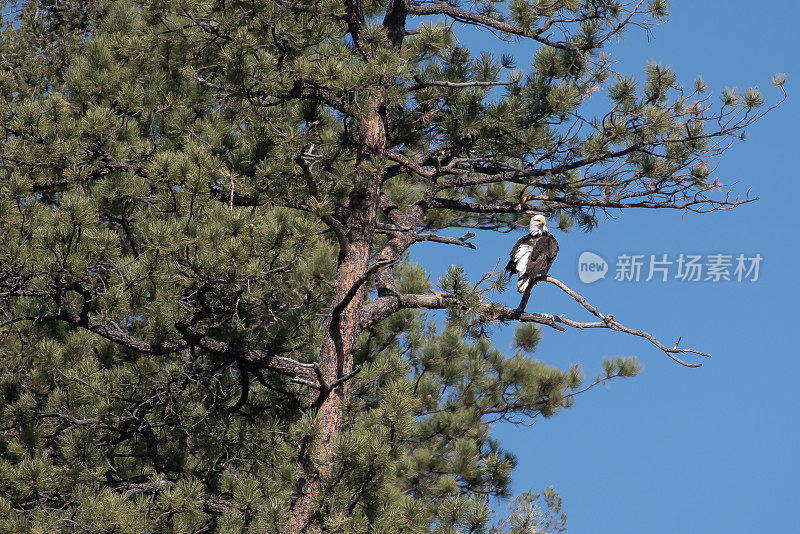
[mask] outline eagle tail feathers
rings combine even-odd
[[[524,293],[527,289],[529,284],[529,280],[527,279],[518,278],[517,283],[517,289],[519,293]]]

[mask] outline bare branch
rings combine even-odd
[[[422,161],[416,161],[394,150],[387,150],[386,153],[387,158],[398,163],[419,175],[429,178],[435,176],[435,171],[426,169],[422,166],[426,163]]]
[[[490,305],[482,312],[483,320],[491,322],[502,321],[514,321],[541,324],[562,331],[566,331],[565,326],[578,329],[603,328],[622,332],[647,339],[677,363],[689,367],[700,367],[701,363],[688,363],[675,355],[680,354],[693,354],[706,357],[711,355],[689,348],[678,348],[678,342],[671,348],[664,345],[648,332],[628,328],[615,319],[613,315],[602,314],[583,297],[555,278],[548,276],[542,280],[554,284],[577,301],[590,313],[601,320],[596,322],[580,322],[558,315],[536,312],[532,313],[503,306]],[[452,295],[440,292],[428,295],[410,294],[396,294],[379,297],[363,308],[361,318],[361,329],[367,328],[403,309],[447,309],[458,306],[457,299]]]
[[[438,207],[460,212],[498,214],[506,213],[527,214],[545,213],[554,211],[559,209],[580,207],[604,209],[623,209],[632,208],[655,209],[670,209],[691,211],[700,213],[730,209],[758,199],[749,197],[731,199],[727,196],[723,199],[717,200],[708,198],[702,194],[698,193],[689,198],[672,201],[640,200],[627,202],[616,200],[609,200],[557,197],[546,195],[528,195],[527,200],[537,200],[545,203],[538,205],[531,205],[506,201],[498,201],[482,204],[435,197],[431,202],[431,207]]]
[[[678,349],[680,337],[673,348],[668,348],[661,343],[650,333],[640,330],[635,330],[624,326],[614,319],[614,315],[605,315],[599,312],[597,308],[588,303],[585,298],[567,286],[561,281],[550,276],[547,276],[544,281],[555,285],[572,297],[584,307],[588,311],[600,319],[602,323],[579,323],[559,317],[558,321],[569,326],[580,328],[608,328],[644,338],[648,340],[655,345],[671,358],[682,365],[690,367],[698,367],[702,365],[698,363],[694,364],[687,363],[676,357],[675,354],[694,354],[710,358],[710,354],[704,353],[694,349]]]
[[[475,236],[474,232],[470,232],[458,238],[443,236],[431,233],[423,233],[425,234],[414,233],[411,239],[411,243],[427,241],[445,244],[450,244],[476,249],[476,246],[467,241]],[[376,223],[376,232],[391,235],[395,235],[399,233],[407,232],[411,233],[415,231],[415,228],[400,227],[393,225],[382,223]]]
[[[438,81],[423,81],[417,78],[415,78],[416,83],[405,88],[410,91],[414,91],[430,87],[464,88],[485,87],[506,86],[515,84],[519,82],[513,80],[501,81],[478,81],[460,82]]]
[[[446,244],[453,244],[473,249],[477,249],[475,245],[466,241],[476,235],[472,232],[469,232],[460,238],[455,238],[433,234],[416,234],[414,237],[414,242],[428,241]]]

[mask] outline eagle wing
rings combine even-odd
[[[519,239],[511,250],[509,260],[505,268],[505,271],[510,272],[518,272],[518,264],[525,265],[527,264],[528,258],[533,249],[531,245],[531,240],[532,236],[528,234]]]

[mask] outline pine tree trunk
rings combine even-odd
[[[348,219],[344,222],[350,247],[339,266],[335,287],[333,307],[342,301],[367,270],[373,241],[382,175],[386,139],[385,114],[381,96],[376,92],[366,103],[367,110],[362,119],[359,129],[359,148],[356,166],[357,180],[349,197]],[[318,437],[304,436],[300,446],[296,491],[287,532],[293,534],[304,532],[313,521],[317,510],[317,500],[324,490],[325,482],[331,477],[335,463],[334,443],[343,426],[343,405],[349,394],[349,380],[328,392],[316,393],[311,400],[312,407],[317,408],[322,430]],[[324,382],[330,384],[353,371],[353,354],[358,331],[359,315],[363,298],[363,286],[338,317],[329,317],[318,361],[318,365]]]

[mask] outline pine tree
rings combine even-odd
[[[732,197],[711,174],[725,146],[765,113],[759,92],[725,90],[718,105],[702,80],[682,88],[671,68],[649,64],[641,81],[614,73],[602,46],[631,28],[646,28],[667,15],[665,2],[480,0],[468,3],[420,0],[273,0],[188,2],[180,0],[29,1],[6,3],[0,50],[0,94],[3,99],[0,177],[0,530],[8,532],[74,531],[101,532],[530,532],[563,530],[561,501],[552,489],[512,499],[510,513],[492,509],[496,498],[508,499],[515,460],[489,433],[494,420],[529,423],[568,407],[579,392],[608,379],[637,374],[633,359],[607,360],[603,372],[587,384],[577,365],[563,371],[531,357],[544,327],[583,326],[545,313],[523,313],[495,302],[508,280],[494,273],[474,282],[456,265],[434,287],[424,269],[407,256],[416,242],[475,246],[447,229],[509,230],[526,226],[529,214],[544,213],[557,225],[591,230],[609,210],[669,208],[704,212],[733,207],[748,200]],[[538,46],[529,68],[517,69],[514,58],[470,51],[456,39],[463,24]],[[497,323],[515,323],[517,351],[509,355],[493,347],[489,338]],[[650,336],[624,327],[554,279],[601,321],[590,325]],[[581,104],[602,89],[612,102],[605,116],[587,116]],[[666,347],[648,337],[673,359],[692,350]],[[430,310],[447,310],[441,326]]]

